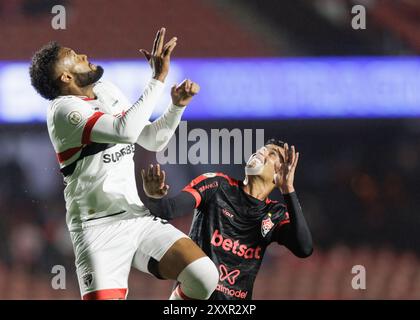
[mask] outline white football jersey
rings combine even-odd
[[[93,90],[97,98],[93,99],[77,96],[61,96],[52,101],[47,113],[47,122],[49,135],[57,155],[65,185],[64,196],[67,210],[66,219],[70,231],[78,230],[83,222],[97,219],[106,216],[121,214],[128,211],[143,214],[147,212],[138,195],[136,186],[133,157],[135,149],[135,144],[107,143],[97,143],[90,140],[93,127],[103,114],[108,114],[120,118],[132,105],[119,89],[110,83],[97,82]],[[159,97],[163,87],[162,83],[158,84],[156,80],[148,89],[159,91]]]

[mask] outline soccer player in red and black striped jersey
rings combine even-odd
[[[293,145],[290,149],[287,144],[272,138],[267,143],[251,156],[245,167],[246,176],[243,182],[234,179],[222,173],[206,173],[196,178],[176,196],[172,198],[165,197],[169,186],[165,184],[165,172],[161,171],[159,165],[151,165],[147,171],[142,170],[143,186],[146,195],[145,204],[153,214],[165,219],[171,219],[195,211],[189,235],[215,263],[219,271],[219,284],[210,299],[223,300],[252,300],[253,285],[267,247],[273,242],[286,246],[295,255],[302,258],[310,256],[313,250],[311,234],[304,217],[294,187],[294,176],[299,157]],[[276,187],[283,193],[284,204],[267,198]],[[174,295],[179,287],[175,287]]]

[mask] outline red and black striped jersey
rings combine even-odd
[[[243,191],[241,182],[221,173],[206,173],[196,178],[182,190],[191,194],[195,199],[196,207],[189,235],[215,263],[219,271],[219,284],[210,299],[236,300],[252,299],[252,294],[254,282],[261,265],[262,260],[267,247],[271,243],[277,241],[277,237],[282,230],[282,226],[290,222],[286,206],[280,202],[268,200],[262,201],[249,195]]]

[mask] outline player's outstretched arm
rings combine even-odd
[[[276,174],[274,178],[275,183],[282,193],[285,200],[289,215],[290,223],[280,227],[276,235],[278,243],[284,245],[297,256],[303,258],[310,256],[313,251],[313,247],[312,236],[303,213],[296,193],[294,187],[294,176],[299,157],[299,153],[296,153],[294,145],[290,149],[286,143],[285,146],[285,155],[276,166]]]
[[[158,164],[154,166],[151,164],[147,170],[141,169],[141,175],[143,183],[143,187],[146,197],[142,200],[151,213],[157,216],[169,220],[193,212],[195,208],[195,199],[189,192],[183,192],[172,198],[166,197],[169,187],[165,182],[165,171],[160,169],[160,165]]]
[[[161,28],[157,33],[151,53],[143,49],[141,51],[146,57],[152,68],[153,74],[153,78],[149,83],[142,95],[137,101],[123,116],[119,118],[106,114],[102,114],[98,116],[91,132],[91,141],[101,143],[135,143],[143,130],[150,123],[149,119],[163,90],[163,83],[169,71],[170,60],[171,54],[177,43],[177,38],[174,37],[164,45],[165,28]]]
[[[145,126],[138,139],[137,143],[149,151],[157,152],[163,150],[173,135],[181,120],[181,118],[186,106],[190,103],[191,99],[199,92],[200,88],[198,84],[186,78],[179,86],[174,85],[171,90],[172,103],[165,112],[165,113],[153,122]]]

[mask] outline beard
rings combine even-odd
[[[80,87],[84,87],[92,84],[98,81],[102,76],[104,72],[104,69],[100,66],[96,66],[96,70],[92,70],[88,72],[82,73],[78,73],[74,74],[75,78],[75,83]]]

